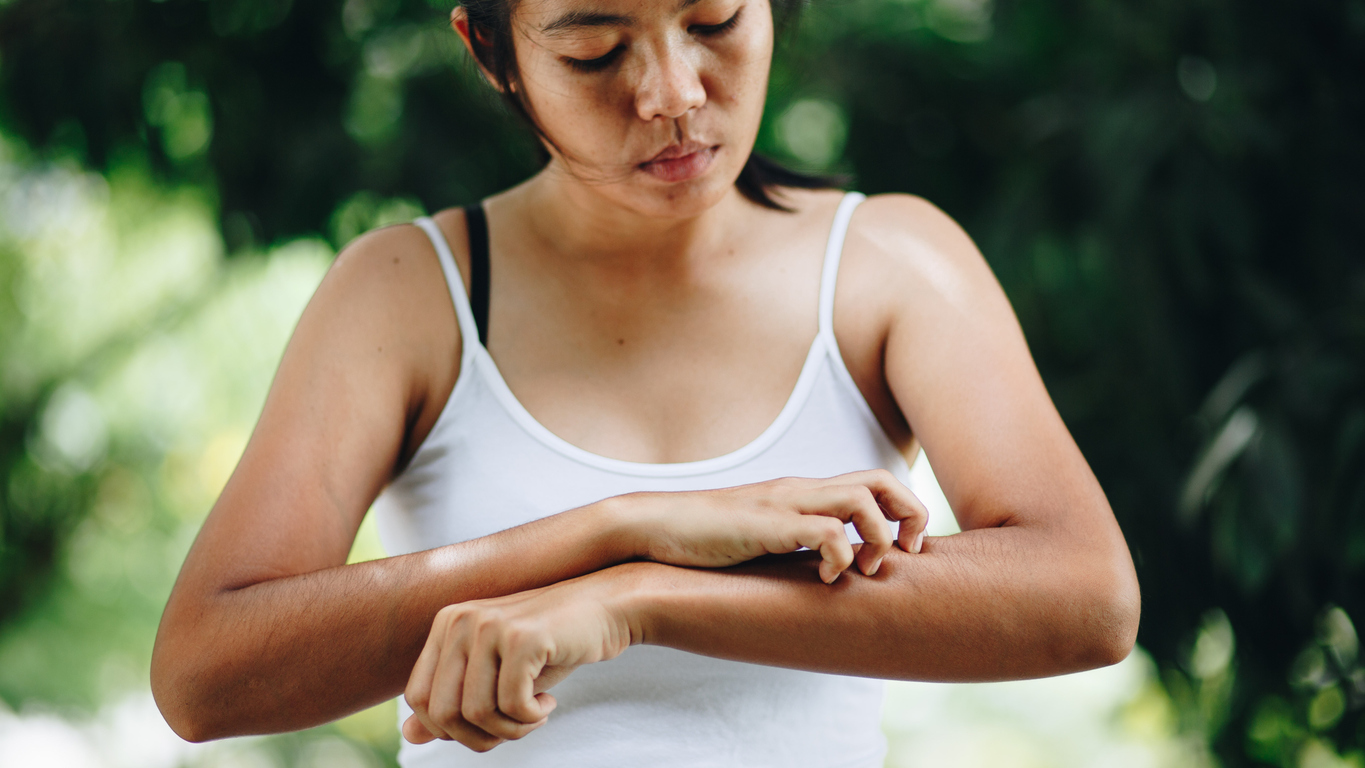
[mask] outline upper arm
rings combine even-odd
[[[932,463],[935,473],[963,530],[1012,524],[1058,523],[1079,533],[1087,530],[1110,538],[1118,532],[1102,491],[1052,403],[1029,352],[1019,324],[997,280],[967,234],[943,212],[919,198],[899,195],[872,198],[859,208],[850,233],[850,246],[859,249],[882,275],[888,319],[884,352],[884,376],[895,400]]]
[[[344,564],[356,532],[371,502],[391,478],[414,428],[431,417],[433,396],[449,391],[459,359],[459,337],[441,269],[424,234],[414,226],[400,226],[369,233],[348,247],[336,260],[304,311],[285,352],[256,427],[240,461],[206,521],[184,566],[175,592],[226,589]]]

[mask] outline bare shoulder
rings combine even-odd
[[[328,275],[328,280],[354,281],[377,288],[396,287],[401,283],[434,279],[444,280],[443,274],[432,244],[426,234],[414,224],[397,224],[376,229],[362,234],[343,248]]]
[[[876,259],[896,273],[953,272],[965,278],[988,269],[977,247],[962,227],[940,208],[921,197],[905,194],[884,194],[870,197],[857,210],[850,224],[848,247],[867,257]]]
[[[976,245],[962,227],[941,209],[921,197],[904,194],[886,194],[869,197],[858,209],[851,220],[845,248],[850,277],[872,290],[880,286],[898,314],[919,309],[941,315],[946,311],[973,313],[985,309],[1009,309],[999,284]]]
[[[439,395],[458,374],[460,337],[444,275],[430,240],[420,228],[406,224],[381,228],[360,236],[342,250],[310,302],[291,342],[291,353],[307,359],[311,368],[389,382],[405,403],[410,417],[420,421],[425,402]]]
[[[454,317],[442,269],[429,239],[417,226],[404,224],[386,227],[368,232],[347,245],[338,256],[315,296],[314,302],[327,310],[330,322],[338,323],[348,331],[371,335],[420,337],[452,323],[442,321]],[[458,336],[457,328],[449,327],[454,336]]]

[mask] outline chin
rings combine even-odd
[[[622,185],[617,192],[619,203],[647,217],[665,219],[683,219],[698,216],[723,201],[733,188],[742,167],[729,168],[727,163],[718,163],[705,174],[697,178],[678,182],[663,182],[643,173],[636,173],[628,183]]]
[[[634,208],[640,213],[653,218],[674,219],[691,218],[700,215],[721,202],[734,184],[733,180],[718,179],[700,184],[688,182],[674,184],[662,189],[656,184],[649,185],[652,189],[641,190],[632,195]]]

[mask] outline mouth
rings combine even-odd
[[[669,182],[679,182],[695,178],[704,174],[709,169],[720,145],[710,145],[692,140],[664,148],[649,160],[637,165],[641,170],[662,181]]]

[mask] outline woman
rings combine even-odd
[[[773,42],[774,14],[765,0],[469,0],[451,20],[489,81],[535,124],[551,159],[536,177],[473,208],[371,233],[345,249],[300,320],[249,446],[196,541],[167,606],[153,657],[153,688],[168,722],[189,740],[310,727],[403,693],[404,765],[878,765],[880,678],[962,681],[1045,676],[1117,662],[1131,650],[1138,619],[1138,590],[1128,552],[1103,494],[1047,396],[1004,295],[968,237],[940,211],[912,196],[862,197],[771,183],[802,181],[750,157],[761,117]],[[964,533],[925,540],[926,511],[900,481],[923,445]],[[374,499],[390,559],[344,566],[356,529]]]

